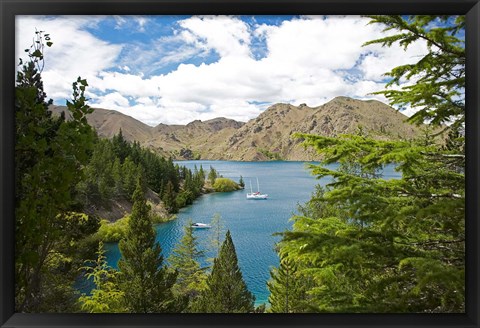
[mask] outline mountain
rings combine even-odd
[[[95,128],[100,136],[109,138],[118,133],[120,129],[127,140],[131,141],[135,140],[165,156],[172,156],[176,159],[204,159],[252,161],[278,159],[289,160],[316,160],[320,158],[312,149],[304,149],[300,140],[292,137],[295,132],[309,133],[325,136],[335,136],[346,133],[356,133],[360,131],[376,139],[387,140],[409,139],[421,135],[421,128],[405,122],[407,117],[384,103],[374,100],[365,101],[344,97],[337,97],[327,103],[317,107],[310,107],[305,104],[297,106],[281,103],[270,106],[256,118],[244,123],[225,118],[217,118],[205,121],[196,120],[185,125],[172,125],[160,124],[155,127],[151,127],[116,111],[97,109],[86,119]],[[52,110],[57,113],[66,109],[55,105]]]
[[[99,108],[95,108],[94,112],[88,115],[87,116],[87,120],[90,125],[94,127],[100,137],[111,138],[118,133],[121,128],[124,138],[131,142],[136,141],[140,142],[141,144],[152,138],[153,128],[129,116],[123,114],[117,111]],[[53,105],[49,108],[54,114],[61,115],[59,114],[64,111],[66,119],[70,119],[71,115],[65,106],[58,106]]]
[[[228,146],[224,153],[226,159],[251,160],[281,159],[288,160],[311,160],[318,159],[318,155],[311,149],[304,150],[300,140],[292,137],[295,132],[314,134],[331,137],[347,133],[357,133],[360,129],[366,134],[374,138],[383,140],[408,139],[420,134],[419,128],[405,122],[407,117],[386,104],[376,101],[363,101],[345,97],[337,97],[322,106],[311,108],[304,104],[297,106],[286,104],[276,104],[270,107],[255,119],[251,120],[232,135],[228,141]]]

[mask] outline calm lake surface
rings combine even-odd
[[[309,200],[317,184],[324,185],[331,181],[328,177],[320,180],[312,176],[306,162],[286,162],[282,161],[264,162],[204,161],[182,161],[177,163],[193,170],[194,166],[198,168],[202,165],[207,175],[211,165],[223,176],[238,182],[241,175],[245,182],[245,190],[226,193],[214,193],[200,196],[192,205],[180,210],[175,221],[160,224],[156,226],[157,240],[161,245],[164,257],[168,258],[175,246],[182,237],[184,226],[189,218],[194,222],[210,223],[211,219],[215,213],[220,213],[225,228],[230,230],[238,257],[240,267],[249,290],[253,293],[256,299],[256,305],[267,302],[269,293],[266,284],[270,277],[270,268],[278,265],[279,261],[274,249],[275,243],[280,240],[280,236],[272,236],[277,232],[281,232],[291,228],[293,222],[289,220],[297,211],[297,204],[302,204]],[[110,266],[116,268],[120,255],[117,242],[105,244],[107,260]],[[201,229],[194,232],[198,239],[201,249],[207,251],[206,257],[214,257],[207,250],[210,231],[206,229]],[[260,184],[260,191],[269,195],[268,200],[247,200],[246,195],[250,190],[250,180],[255,192],[257,188],[257,176]],[[385,179],[400,177],[399,173],[394,171],[394,166],[387,166],[383,173]],[[333,163],[332,168],[338,166]],[[204,259],[203,264],[208,264]]]

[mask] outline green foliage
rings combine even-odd
[[[110,140],[106,139],[97,139],[91,156],[85,170],[87,176],[77,184],[78,201],[85,207],[98,206],[109,208],[112,199],[127,199],[131,201],[138,176],[142,175],[145,181],[145,186],[157,193],[162,199],[167,201],[168,212],[175,213],[179,208],[193,203],[194,199],[201,195],[205,179],[205,173],[203,169],[192,171],[183,167],[176,166],[171,159],[166,160],[146,148],[141,148],[137,141],[132,144],[126,141],[121,131]]]
[[[127,141],[123,136],[122,129],[120,129],[117,135],[114,136],[111,141],[115,155],[120,161],[122,164],[128,155],[129,156],[131,152],[131,148]]]
[[[134,203],[127,230],[126,238],[120,241],[119,246],[122,257],[118,264],[121,274],[121,278],[120,289],[124,292],[126,305],[128,312],[137,313],[149,313],[176,312],[178,304],[174,297],[171,289],[176,279],[176,272],[170,272],[163,264],[163,258],[160,245],[155,240],[155,232],[153,228],[149,213],[149,208],[144,197],[142,183],[139,178],[133,197]]]
[[[370,41],[365,44],[380,44],[388,47],[397,42],[406,49],[412,44],[420,40],[425,41],[429,51],[415,63],[396,67],[385,75],[392,78],[387,87],[399,85],[402,80],[415,80],[415,83],[397,90],[392,89],[376,92],[379,94],[383,94],[390,100],[392,105],[416,107],[420,110],[409,118],[410,122],[421,124],[428,119],[434,126],[451,121],[455,122],[454,126],[461,126],[465,121],[465,102],[464,98],[465,84],[465,64],[466,60],[465,47],[465,39],[463,35],[465,24],[465,16],[434,16],[420,15],[410,16],[406,19],[399,15],[392,15],[378,16],[366,16],[371,18],[370,24],[380,24],[386,27],[383,31],[395,31],[399,33],[383,38]]]
[[[398,41],[405,48],[418,40],[426,40],[429,51],[415,64],[397,67],[385,75],[392,78],[388,86],[398,85],[402,79],[414,79],[415,83],[397,90],[380,91],[395,105],[416,107],[420,110],[409,120],[418,124],[428,120],[432,127],[447,122],[453,123],[446,129],[449,133],[444,145],[436,144],[429,128],[425,130],[425,136],[411,142],[387,142],[375,141],[360,135],[335,138],[301,135],[306,144],[325,156],[324,164],[340,162],[340,169],[335,171],[323,166],[312,166],[312,172],[319,177],[331,176],[335,181],[325,190],[319,190],[306,205],[300,208],[303,215],[294,217],[293,231],[284,232],[279,255],[292,260],[301,275],[311,277],[313,284],[307,287],[309,303],[314,311],[323,312],[463,312],[465,308],[465,157],[464,123],[465,53],[463,34],[465,17],[411,16],[406,20],[399,16],[369,16],[372,21],[400,33],[366,43],[379,43],[387,47]],[[383,180],[379,175],[386,164],[394,164],[403,177],[397,180]]]
[[[228,230],[218,256],[214,261],[213,268],[207,279],[207,287],[192,306],[193,311],[197,312],[214,313],[249,313],[254,311],[254,296],[249,292],[243,279],[242,274],[238,265],[238,261],[234,245],[229,231]]]
[[[141,174],[141,168],[136,164],[133,161],[130,157],[127,157],[124,162],[122,166],[122,173],[121,177],[123,178],[123,190],[125,191],[128,198],[133,201],[133,196],[136,186],[137,180]]]
[[[280,153],[276,152],[269,151],[268,149],[260,148],[257,149],[257,150],[266,157],[271,160],[283,160],[283,159]]]
[[[126,232],[128,227],[129,217],[130,216],[126,216],[116,221],[111,223],[106,220],[100,220],[100,226],[96,235],[101,241],[106,242],[117,242],[126,236]]]
[[[314,147],[325,156],[325,164],[335,162],[356,164],[352,166],[346,165],[335,171],[321,165],[311,165],[312,172],[319,177],[331,176],[335,179],[326,190],[318,189],[316,195],[301,209],[303,215],[294,217],[293,231],[283,233],[280,255],[295,264],[300,275],[311,278],[314,283],[307,288],[309,303],[313,311],[322,312],[456,312],[464,310],[464,231],[465,189],[464,174],[455,150],[445,150],[444,146],[427,144],[422,139],[418,143],[375,141],[361,136],[344,136],[337,138],[303,135],[306,144]],[[395,164],[402,173],[402,179],[385,180],[377,176],[386,164]]]
[[[176,196],[173,184],[169,181],[166,186],[163,197],[163,201],[165,205],[165,207],[169,213],[176,213],[178,210]]]
[[[238,183],[241,188],[243,189],[245,186],[245,184],[242,176],[240,176],[239,183]]]
[[[266,311],[266,305],[267,304],[263,303],[261,304],[254,309],[254,313],[265,313]]]
[[[188,220],[184,229],[184,235],[173,251],[168,261],[171,265],[172,269],[176,270],[178,274],[176,283],[173,288],[174,294],[187,298],[189,303],[195,299],[205,287],[206,274],[205,273],[205,268],[201,268],[199,261],[204,255],[204,252],[198,250],[198,244],[197,237],[194,236],[194,231],[192,227],[192,221]]]
[[[202,166],[199,171],[195,164],[194,172],[183,167],[180,171],[184,181],[183,188],[181,192],[177,194],[176,201],[177,208],[179,208],[192,204],[194,200],[202,194],[202,190],[205,183],[205,173]]]
[[[280,267],[272,269],[271,273],[271,279],[266,283],[270,292],[269,299],[270,307],[268,312],[275,313],[298,313],[307,312],[308,307],[306,291],[307,290],[307,286],[306,282],[308,278],[303,277],[298,274],[296,266],[291,260],[285,259],[280,261]]]
[[[216,178],[215,182],[213,185],[214,190],[217,192],[228,192],[237,190],[241,189],[239,185],[237,183],[230,179],[226,178]]]
[[[211,185],[213,186],[217,177],[218,177],[218,172],[211,166],[210,165],[210,170],[208,175],[208,179]]]
[[[66,279],[71,275],[72,267],[63,263],[53,264],[52,258],[65,257],[67,262],[75,264],[75,254],[65,254],[71,250],[72,243],[80,240],[84,235],[73,230],[62,230],[71,223],[68,220],[73,201],[72,190],[82,176],[82,168],[86,161],[93,142],[93,131],[83,118],[91,110],[85,103],[84,93],[87,82],[79,78],[73,85],[73,94],[72,101],[68,102],[68,109],[75,118],[67,123],[63,117],[53,118],[48,108],[52,101],[47,101],[41,78],[41,71],[43,67],[43,42],[48,41],[47,47],[51,45],[49,36],[38,30],[29,53],[30,61],[21,67],[17,74],[15,93],[15,119],[16,123],[15,138],[15,261],[16,297],[15,306],[17,312],[34,312],[42,310],[53,304],[52,298],[56,297],[70,300],[72,293],[71,287]],[[57,281],[57,287],[52,288],[50,281]],[[73,307],[68,309],[74,311]]]
[[[211,226],[210,233],[208,240],[208,247],[212,250],[216,257],[218,257],[221,246],[223,242],[222,237],[225,232],[225,228],[224,223],[220,214],[219,213],[215,213],[212,218],[210,225]],[[210,258],[207,260],[213,264],[214,258]]]
[[[124,294],[118,287],[119,277],[119,272],[109,267],[106,260],[105,253],[102,242],[98,244],[97,258],[93,265],[90,265],[90,261],[86,261],[86,265],[82,269],[85,273],[84,275],[86,279],[92,279],[96,287],[91,291],[91,295],[82,294],[79,298],[81,310],[90,313],[119,313],[126,312]]]
[[[92,155],[88,164],[85,169],[85,177],[79,184],[77,188],[85,205],[88,205],[93,202],[98,203],[112,198],[114,194],[115,181],[113,175],[113,165],[115,161],[114,153],[111,144],[108,140],[98,140],[94,147]]]
[[[128,237],[127,227],[131,224],[126,218],[113,224],[102,223],[98,234],[99,218],[78,213],[83,210],[90,212],[98,205],[108,208],[113,199],[132,199],[139,176],[147,181],[141,186],[144,193],[148,187],[162,195],[168,184],[174,196],[182,191],[188,194],[188,203],[199,196],[205,179],[203,168],[199,171],[191,175],[190,189],[180,190],[180,168],[174,165],[172,159],[166,160],[143,148],[137,143],[130,144],[123,136],[122,131],[111,140],[100,140],[87,122],[86,116],[94,111],[88,106],[85,94],[88,82],[80,77],[72,84],[72,99],[67,101],[67,109],[73,118],[66,121],[64,114],[54,118],[48,108],[52,103],[44,92],[41,74],[44,64],[43,49],[52,45],[49,35],[37,30],[31,49],[26,49],[30,60],[24,64],[21,60],[17,76],[15,90],[15,119],[16,123],[15,168],[15,307],[17,312],[79,312],[78,296],[73,287],[80,268],[86,258],[94,258],[95,245],[99,238],[108,241],[118,240],[124,235]],[[169,284],[173,284],[174,273],[161,273]],[[159,310],[170,310],[169,301],[157,303]],[[171,210],[176,211],[176,203],[173,197]],[[161,293],[152,291],[152,296]]]
[[[53,44],[52,40],[51,42],[50,34],[45,33],[45,31],[40,31],[36,30],[35,32],[34,41],[29,48],[23,50],[28,53],[29,58],[29,62],[33,64],[38,72],[42,72],[44,67],[44,53],[45,45],[50,48]],[[20,58],[20,65],[22,65],[22,61]]]

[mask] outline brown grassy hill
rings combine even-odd
[[[204,121],[196,120],[185,125],[170,125],[160,124],[154,128],[153,137],[145,143],[146,146],[172,155],[177,159],[215,159],[221,156],[221,152],[224,147],[220,147],[229,136],[236,130],[241,127],[244,123],[224,118],[215,118],[215,119]]]
[[[88,115],[87,119],[90,125],[94,127],[100,137],[111,138],[121,130],[124,137],[129,141],[138,141],[142,146],[147,147],[166,157],[172,156],[176,159],[191,159],[200,157],[205,158],[215,158],[221,154],[213,152],[211,157],[206,157],[212,149],[211,145],[217,145],[222,142],[231,135],[233,131],[241,127],[244,123],[224,118],[217,118],[205,121],[196,120],[186,125],[172,125],[160,124],[155,127],[149,126],[129,116],[113,110],[108,110],[100,108],[95,108],[94,112]],[[70,112],[63,106],[50,106],[50,110],[56,115],[64,112],[67,119],[71,118]]]
[[[329,102],[317,108],[313,114],[307,117],[305,121],[299,128],[302,132],[325,135],[326,136],[335,136],[339,134],[349,134],[356,133],[361,128],[363,132],[368,134],[374,138],[386,140],[393,139],[408,139],[418,135],[419,128],[406,122],[407,116],[387,105],[379,101],[374,100],[362,101],[346,97],[337,97]]]
[[[296,132],[315,134],[325,136],[336,136],[342,134],[350,134],[357,133],[360,129],[373,138],[383,140],[409,139],[420,134],[420,128],[405,122],[407,117],[389,106],[378,101],[365,101],[357,100],[346,97],[338,97],[321,106],[312,108],[305,105],[295,106],[287,104],[277,104],[270,107],[255,119],[250,121],[232,135],[228,142],[228,147],[224,151],[225,159],[240,160],[263,160],[274,159],[297,160],[309,160],[318,159],[318,155],[309,149],[305,150],[298,139],[293,138],[292,134]]]
[[[90,125],[94,127],[100,137],[111,138],[118,133],[121,128],[124,137],[129,141],[136,141],[143,143],[152,138],[152,132],[153,128],[129,116],[123,114],[117,111],[99,108],[95,108],[94,112],[88,115],[87,116],[87,120]],[[65,112],[65,116],[67,119],[71,118],[70,113],[65,106],[50,106],[50,110],[55,114],[60,115],[61,112]]]
[[[345,97],[337,97],[323,105],[313,108],[303,104],[296,106],[280,103],[271,106],[256,118],[244,123],[225,118],[217,118],[205,121],[196,120],[186,125],[172,125],[160,124],[155,127],[151,127],[118,112],[98,108],[88,118],[89,123],[95,128],[100,136],[109,138],[118,133],[121,127],[124,136],[130,141],[135,140],[164,156],[171,156],[175,159],[207,159],[252,161],[278,159],[289,160],[315,160],[320,158],[313,150],[304,148],[299,140],[292,137],[295,132],[315,134],[326,136],[336,136],[342,134],[352,134],[360,131],[376,139],[387,140],[409,139],[421,134],[421,128],[405,122],[407,117],[386,104],[375,100],[363,101]],[[63,107],[55,106],[54,111],[58,113]]]
[[[225,159],[240,160],[255,160],[284,159],[296,159],[289,156],[289,152],[296,143],[291,137],[292,133],[299,131],[299,126],[305,122],[306,117],[312,114],[314,110],[306,105],[302,105],[297,107],[289,104],[276,104],[271,106],[256,118],[248,122],[228,139],[227,143],[227,147],[224,152]]]

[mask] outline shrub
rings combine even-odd
[[[239,185],[237,183],[230,179],[226,178],[217,178],[213,186],[214,190],[218,192],[224,192],[233,191],[241,189]]]
[[[112,223],[106,220],[101,220],[100,224],[100,228],[98,230],[97,235],[100,240],[104,242],[117,242],[125,236],[127,226],[129,218],[129,216],[126,216]]]

